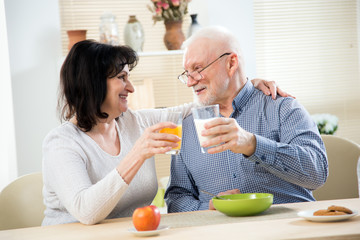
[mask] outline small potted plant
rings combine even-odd
[[[338,119],[335,115],[327,114],[315,114],[311,116],[314,121],[317,125],[320,134],[332,135],[337,131],[338,127]]]

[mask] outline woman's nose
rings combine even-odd
[[[130,93],[133,93],[135,89],[134,88],[134,87],[130,81],[128,81],[126,88]]]

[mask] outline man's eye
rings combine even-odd
[[[200,66],[196,66],[194,69],[194,71],[197,71],[202,69],[202,67]]]

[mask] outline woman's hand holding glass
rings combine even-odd
[[[133,151],[140,155],[145,159],[149,158],[157,154],[163,154],[169,151],[174,148],[178,148],[181,138],[173,134],[165,133],[160,133],[160,130],[167,128],[173,129],[177,128],[177,124],[170,122],[161,122],[150,127],[146,129],[140,138],[136,142],[133,148]]]
[[[118,165],[117,170],[120,175],[127,184],[129,184],[138,172],[142,165],[147,159],[152,157],[156,154],[163,154],[178,146],[178,142],[182,139],[172,134],[160,133],[159,131],[164,128],[176,128],[177,125],[171,122],[161,122],[145,129],[142,135],[138,138],[130,152],[126,156]]]

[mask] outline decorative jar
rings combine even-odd
[[[201,29],[201,25],[198,23],[197,18],[197,14],[192,14],[190,15],[191,19],[191,24],[188,30],[187,37],[188,38],[193,34],[200,29]]]
[[[181,48],[181,46],[185,39],[184,33],[182,31],[182,21],[165,21],[164,24],[165,22],[166,31],[164,37],[164,41],[165,45],[168,50],[177,50]]]
[[[68,30],[67,33],[69,41],[68,45],[68,49],[70,52],[70,50],[74,44],[80,41],[85,40],[86,40],[86,34],[87,30]]]
[[[108,12],[105,12],[101,17],[101,22],[99,30],[100,30],[100,42],[103,43],[114,45],[119,45],[118,29],[118,25],[115,21],[115,17],[112,13]]]
[[[135,51],[139,52],[143,51],[144,37],[144,33],[143,28],[141,24],[137,19],[135,15],[130,15],[129,19],[124,29],[124,38],[125,44],[129,46],[135,50]]]

